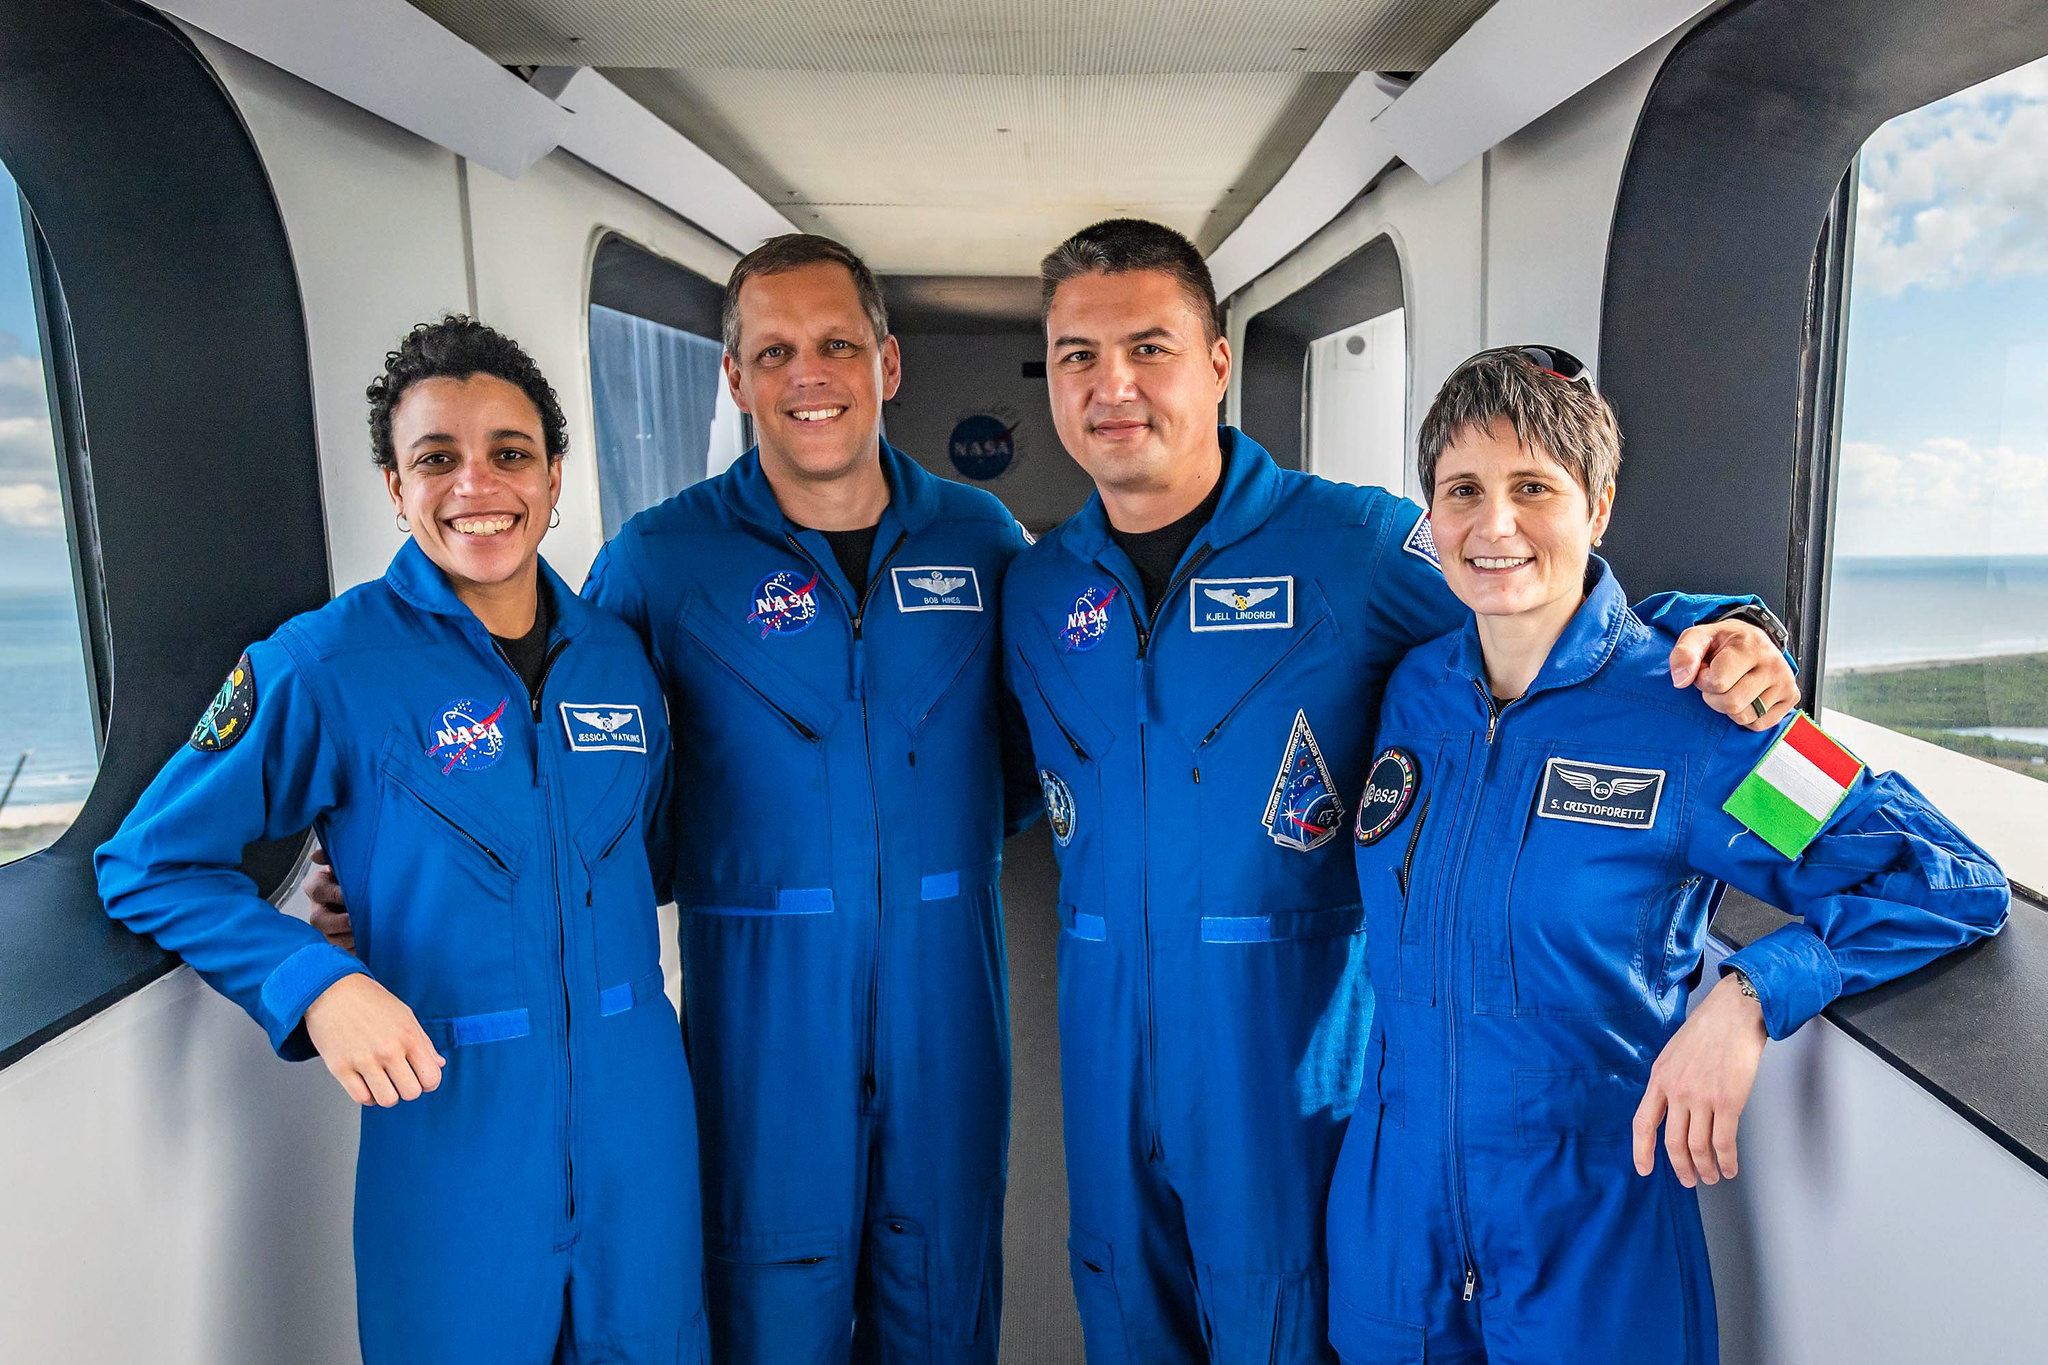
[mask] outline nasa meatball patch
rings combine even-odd
[[[929,611],[959,611],[980,612],[984,609],[976,572],[973,566],[916,566],[892,568],[890,572],[899,610],[906,613]]]
[[[794,635],[808,629],[818,617],[817,590],[820,578],[817,572],[804,573],[783,570],[768,574],[757,583],[750,596],[751,609],[746,617],[747,623],[760,628],[760,638],[765,639],[772,635]]]
[[[1666,771],[1609,765],[1554,757],[1546,765],[1536,814],[1544,818],[1610,826],[1616,828],[1646,830],[1654,825]]]
[[[1111,605],[1118,592],[1117,588],[1092,585],[1079,593],[1069,608],[1059,633],[1065,653],[1087,652],[1095,648],[1108,633],[1111,623]]]
[[[506,740],[500,722],[509,705],[509,697],[502,697],[493,707],[470,698],[454,699],[443,705],[428,725],[434,742],[427,751],[428,757],[444,760],[441,773],[445,776],[456,770],[479,771],[492,767],[504,753]]]
[[[256,706],[257,692],[250,660],[245,651],[190,734],[189,743],[193,749],[203,752],[219,752],[238,742],[248,730]]]
[[[1356,842],[1362,847],[1377,842],[1398,825],[1412,804],[1419,782],[1419,766],[1413,755],[1399,747],[1388,747],[1376,757],[1358,808],[1354,832]]]
[[[559,706],[569,747],[576,752],[614,751],[646,753],[646,740],[640,706],[629,703],[565,703]]]

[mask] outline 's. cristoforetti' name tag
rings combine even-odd
[[[1537,810],[1538,817],[1646,831],[1654,826],[1666,774],[1665,770],[1636,768],[1558,757],[1547,762]]]

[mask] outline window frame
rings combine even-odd
[[[90,675],[103,728],[100,770],[78,818],[53,845],[0,868],[0,1068],[180,965],[177,959],[107,918],[96,889],[91,858],[175,750],[243,648],[331,595],[304,311],[286,232],[264,166],[233,101],[183,30],[155,11],[130,0],[0,1],[0,152],[32,213],[38,304]],[[266,894],[283,884],[304,846],[304,837],[251,846],[244,868]],[[192,517],[164,511],[203,507],[207,535],[192,535]]]
[[[1666,57],[1641,112],[1614,211],[1602,311],[1601,376],[1624,421],[1628,450],[1619,481],[1626,512],[1607,533],[1605,552],[1634,595],[1667,589],[1760,593],[1789,621],[1809,708],[1818,706],[1823,660],[1855,170],[1862,146],[1883,122],[2048,54],[2048,11],[2035,0],[1980,0],[1962,8],[1936,0],[1738,0],[1701,21]],[[1826,1016],[2036,1170],[2048,1176],[2048,1075],[2016,1069],[2011,1058],[2040,1055],[2048,1035],[2048,908],[2019,893],[2006,931],[1879,989],[1835,1003]],[[1776,910],[1731,892],[1713,927],[1717,938],[1739,948],[1788,920]],[[1702,554],[1701,526],[1712,527],[1710,554]]]

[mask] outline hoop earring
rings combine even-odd
[[[558,506],[552,509],[549,525],[550,528],[558,528],[561,523],[559,508]]]
[[[409,524],[403,513],[395,513],[394,518],[397,530],[402,534],[409,534],[410,529]]]

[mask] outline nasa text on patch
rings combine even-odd
[[[899,610],[906,613],[925,611],[964,611],[979,612],[984,609],[976,571],[972,566],[902,566],[891,568],[890,572]]]
[[[1425,513],[1415,524],[1404,541],[1402,548],[1408,552],[1422,558],[1440,570],[1441,566],[1438,549],[1434,540],[1430,517]]]
[[[506,741],[500,722],[509,704],[509,697],[503,697],[491,708],[471,698],[459,698],[446,703],[430,722],[429,729],[434,742],[427,752],[430,757],[446,760],[441,770],[445,776],[458,768],[466,771],[479,771],[493,766],[503,754]]]
[[[762,640],[774,635],[794,635],[808,629],[818,616],[817,590],[819,585],[819,574],[814,570],[808,573],[781,569],[766,575],[757,583],[750,596],[751,609],[746,618],[750,625],[759,626]]]
[[[1059,633],[1065,651],[1071,653],[1086,652],[1095,648],[1108,633],[1111,622],[1111,605],[1118,593],[1118,588],[1092,585],[1079,593],[1069,608]]]
[[[1190,582],[1190,629],[1197,632],[1267,629],[1291,629],[1294,624],[1294,578],[1290,576],[1196,579]]]
[[[572,750],[582,752],[613,750],[646,753],[646,739],[640,705],[630,703],[564,703],[560,706],[567,742]]]
[[[1631,829],[1653,828],[1666,774],[1665,770],[1642,769],[1553,757],[1546,765],[1537,810],[1539,817]]]

